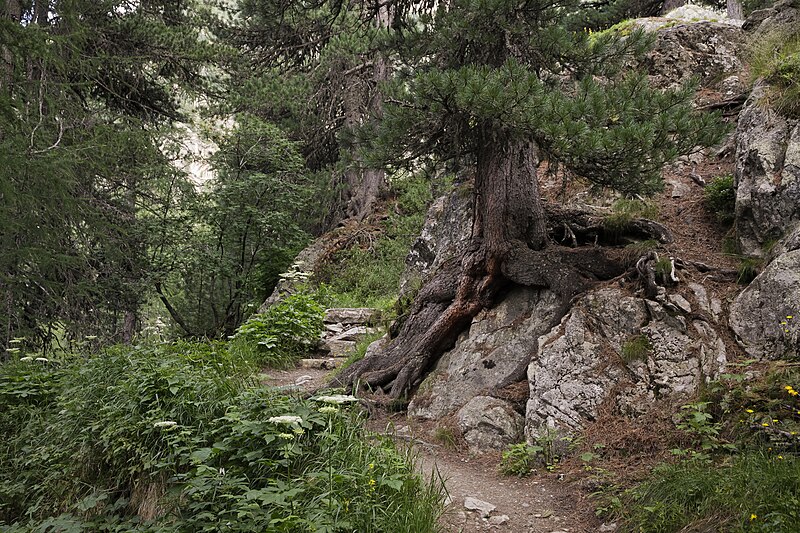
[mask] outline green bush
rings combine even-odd
[[[729,174],[723,176],[719,176],[710,181],[704,190],[704,198],[706,205],[715,215],[718,221],[723,224],[728,225],[733,224],[735,217],[735,207],[736,193],[733,176]]]
[[[270,307],[266,312],[254,315],[238,328],[230,343],[230,349],[238,355],[259,364],[266,365],[276,368],[284,368],[292,365],[305,354],[311,351],[316,345],[324,328],[323,319],[325,310],[318,300],[317,294],[305,288],[301,289]]]
[[[136,349],[118,348],[99,355],[59,363],[30,361],[0,365],[0,432],[0,529],[11,531],[259,531],[393,532],[398,531],[434,532],[443,497],[441,481],[425,482],[413,473],[411,458],[397,451],[391,440],[365,433],[359,409],[348,406],[348,396],[304,400],[277,395],[270,389],[257,387],[247,377],[253,369],[219,345],[183,345]]]
[[[537,445],[533,446],[524,443],[512,444],[502,453],[502,457],[500,465],[500,472],[506,475],[513,475],[521,477],[529,475],[534,471],[536,466],[542,462],[541,455],[543,451],[543,447]]]

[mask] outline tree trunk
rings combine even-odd
[[[730,19],[736,20],[740,20],[744,19],[743,5],[741,0],[727,0],[727,14]]]
[[[343,194],[341,200],[344,209],[342,215],[334,215],[331,226],[335,225],[344,218],[362,220],[371,213],[386,184],[385,172],[381,169],[367,168],[362,165],[362,159],[359,154],[360,146],[356,142],[351,149],[354,165],[345,172]],[[371,80],[363,79],[357,71],[344,81],[349,84],[343,103],[345,112],[345,128],[352,130],[359,127],[366,116],[381,117],[383,109],[382,95],[378,87],[389,79],[389,64],[387,58],[378,53],[373,60]],[[382,4],[378,9],[374,21],[377,28],[386,28],[390,26],[392,18],[391,7],[387,4]]]
[[[392,398],[404,397],[420,383],[426,373],[444,352],[452,346],[460,333],[469,326],[473,317],[481,310],[492,305],[498,294],[511,281],[504,273],[505,260],[521,247],[533,252],[542,249],[546,242],[546,221],[535,172],[538,161],[535,144],[504,139],[487,139],[478,157],[473,209],[475,213],[470,244],[461,257],[446,264],[425,285],[418,294],[409,316],[397,336],[382,354],[360,361],[344,371],[337,380],[339,384],[356,387],[360,384],[388,389]]]
[[[0,73],[0,90],[9,90],[13,82],[14,66],[14,58],[10,50],[4,46],[0,52],[2,55],[2,69]],[[6,0],[0,13],[0,17],[10,20],[15,23],[19,23],[22,15],[22,3],[18,0]]]

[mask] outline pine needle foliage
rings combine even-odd
[[[429,154],[444,160],[468,160],[486,144],[510,138],[534,140],[551,162],[594,184],[629,194],[650,194],[662,188],[659,172],[665,163],[700,146],[716,143],[724,129],[717,115],[695,113],[689,105],[696,86],[692,81],[675,90],[650,89],[645,75],[632,68],[650,48],[653,37],[637,30],[624,37],[612,31],[593,38],[582,29],[597,12],[588,4],[570,0],[552,2],[500,0],[457,0],[447,7],[419,14],[418,25],[409,27],[392,45],[401,67],[390,93],[382,124],[368,135],[376,139],[379,155],[398,164],[409,163]]]

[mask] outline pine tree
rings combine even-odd
[[[386,160],[411,163],[429,155],[439,160],[459,160],[474,171],[473,225],[470,244],[460,257],[437,272],[423,285],[399,333],[380,356],[367,358],[347,369],[339,379],[344,383],[388,388],[392,397],[403,397],[422,380],[426,372],[479,311],[493,304],[505,288],[516,285],[550,288],[566,302],[604,275],[603,269],[613,262],[596,247],[566,248],[550,242],[547,222],[554,222],[543,200],[535,172],[542,158],[574,178],[629,194],[652,194],[661,188],[660,170],[665,163],[719,139],[722,132],[717,116],[694,113],[691,108],[692,86],[673,91],[659,91],[649,88],[646,77],[631,67],[647,50],[652,39],[638,31],[625,38],[611,33],[593,37],[583,29],[599,12],[575,0],[454,0],[428,11],[419,5],[394,44],[398,63],[403,66],[377,129],[369,133]]]
[[[179,116],[175,85],[191,88],[204,78],[197,74],[208,57],[207,47],[198,41],[198,32],[189,19],[191,11],[184,2],[139,2],[68,0],[6,1],[0,15],[0,202],[0,241],[3,253],[0,259],[0,346],[8,347],[14,337],[24,337],[31,348],[48,348],[59,330],[71,338],[100,335],[108,340],[127,341],[135,332],[139,308],[150,284],[149,252],[154,244],[144,212],[160,212],[171,206],[176,173],[161,149],[172,119]]]
[[[322,228],[332,227],[344,218],[362,219],[370,213],[385,183],[384,171],[363,165],[360,149],[352,134],[370,115],[380,114],[381,101],[378,85],[388,77],[387,63],[376,47],[378,38],[390,23],[389,6],[384,2],[346,3],[333,1],[287,2],[277,0],[247,0],[239,3],[239,11],[234,23],[220,28],[220,34],[239,52],[236,63],[230,65],[233,84],[228,104],[237,112],[246,111],[277,124],[299,145],[309,168],[326,176],[334,196],[322,203],[331,204],[328,212],[323,214]]]

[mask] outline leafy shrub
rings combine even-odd
[[[103,354],[57,364],[17,363],[0,366],[0,397],[10,408],[0,410],[0,426],[4,439],[0,452],[0,529],[12,531],[293,531],[433,532],[443,496],[441,482],[433,479],[426,483],[413,473],[411,458],[398,452],[390,440],[365,433],[360,412],[341,403],[349,398],[334,397],[315,401],[279,396],[267,388],[257,388],[246,377],[253,369],[219,345],[181,345],[142,349],[115,349]]]
[[[525,443],[517,443],[509,446],[507,450],[502,453],[502,457],[500,465],[500,472],[506,475],[515,475],[521,477],[529,475],[541,461],[541,454],[544,449],[540,445],[532,446]]]
[[[258,363],[278,368],[290,366],[316,346],[323,328],[324,308],[318,301],[315,293],[303,288],[270,307],[266,312],[254,315],[238,328],[236,333],[231,340],[231,350],[245,358]]]
[[[715,215],[718,221],[723,224],[729,225],[733,223],[735,218],[735,207],[736,191],[734,185],[734,179],[732,175],[728,174],[729,175],[719,176],[710,181],[704,190],[704,198],[706,205]]]

